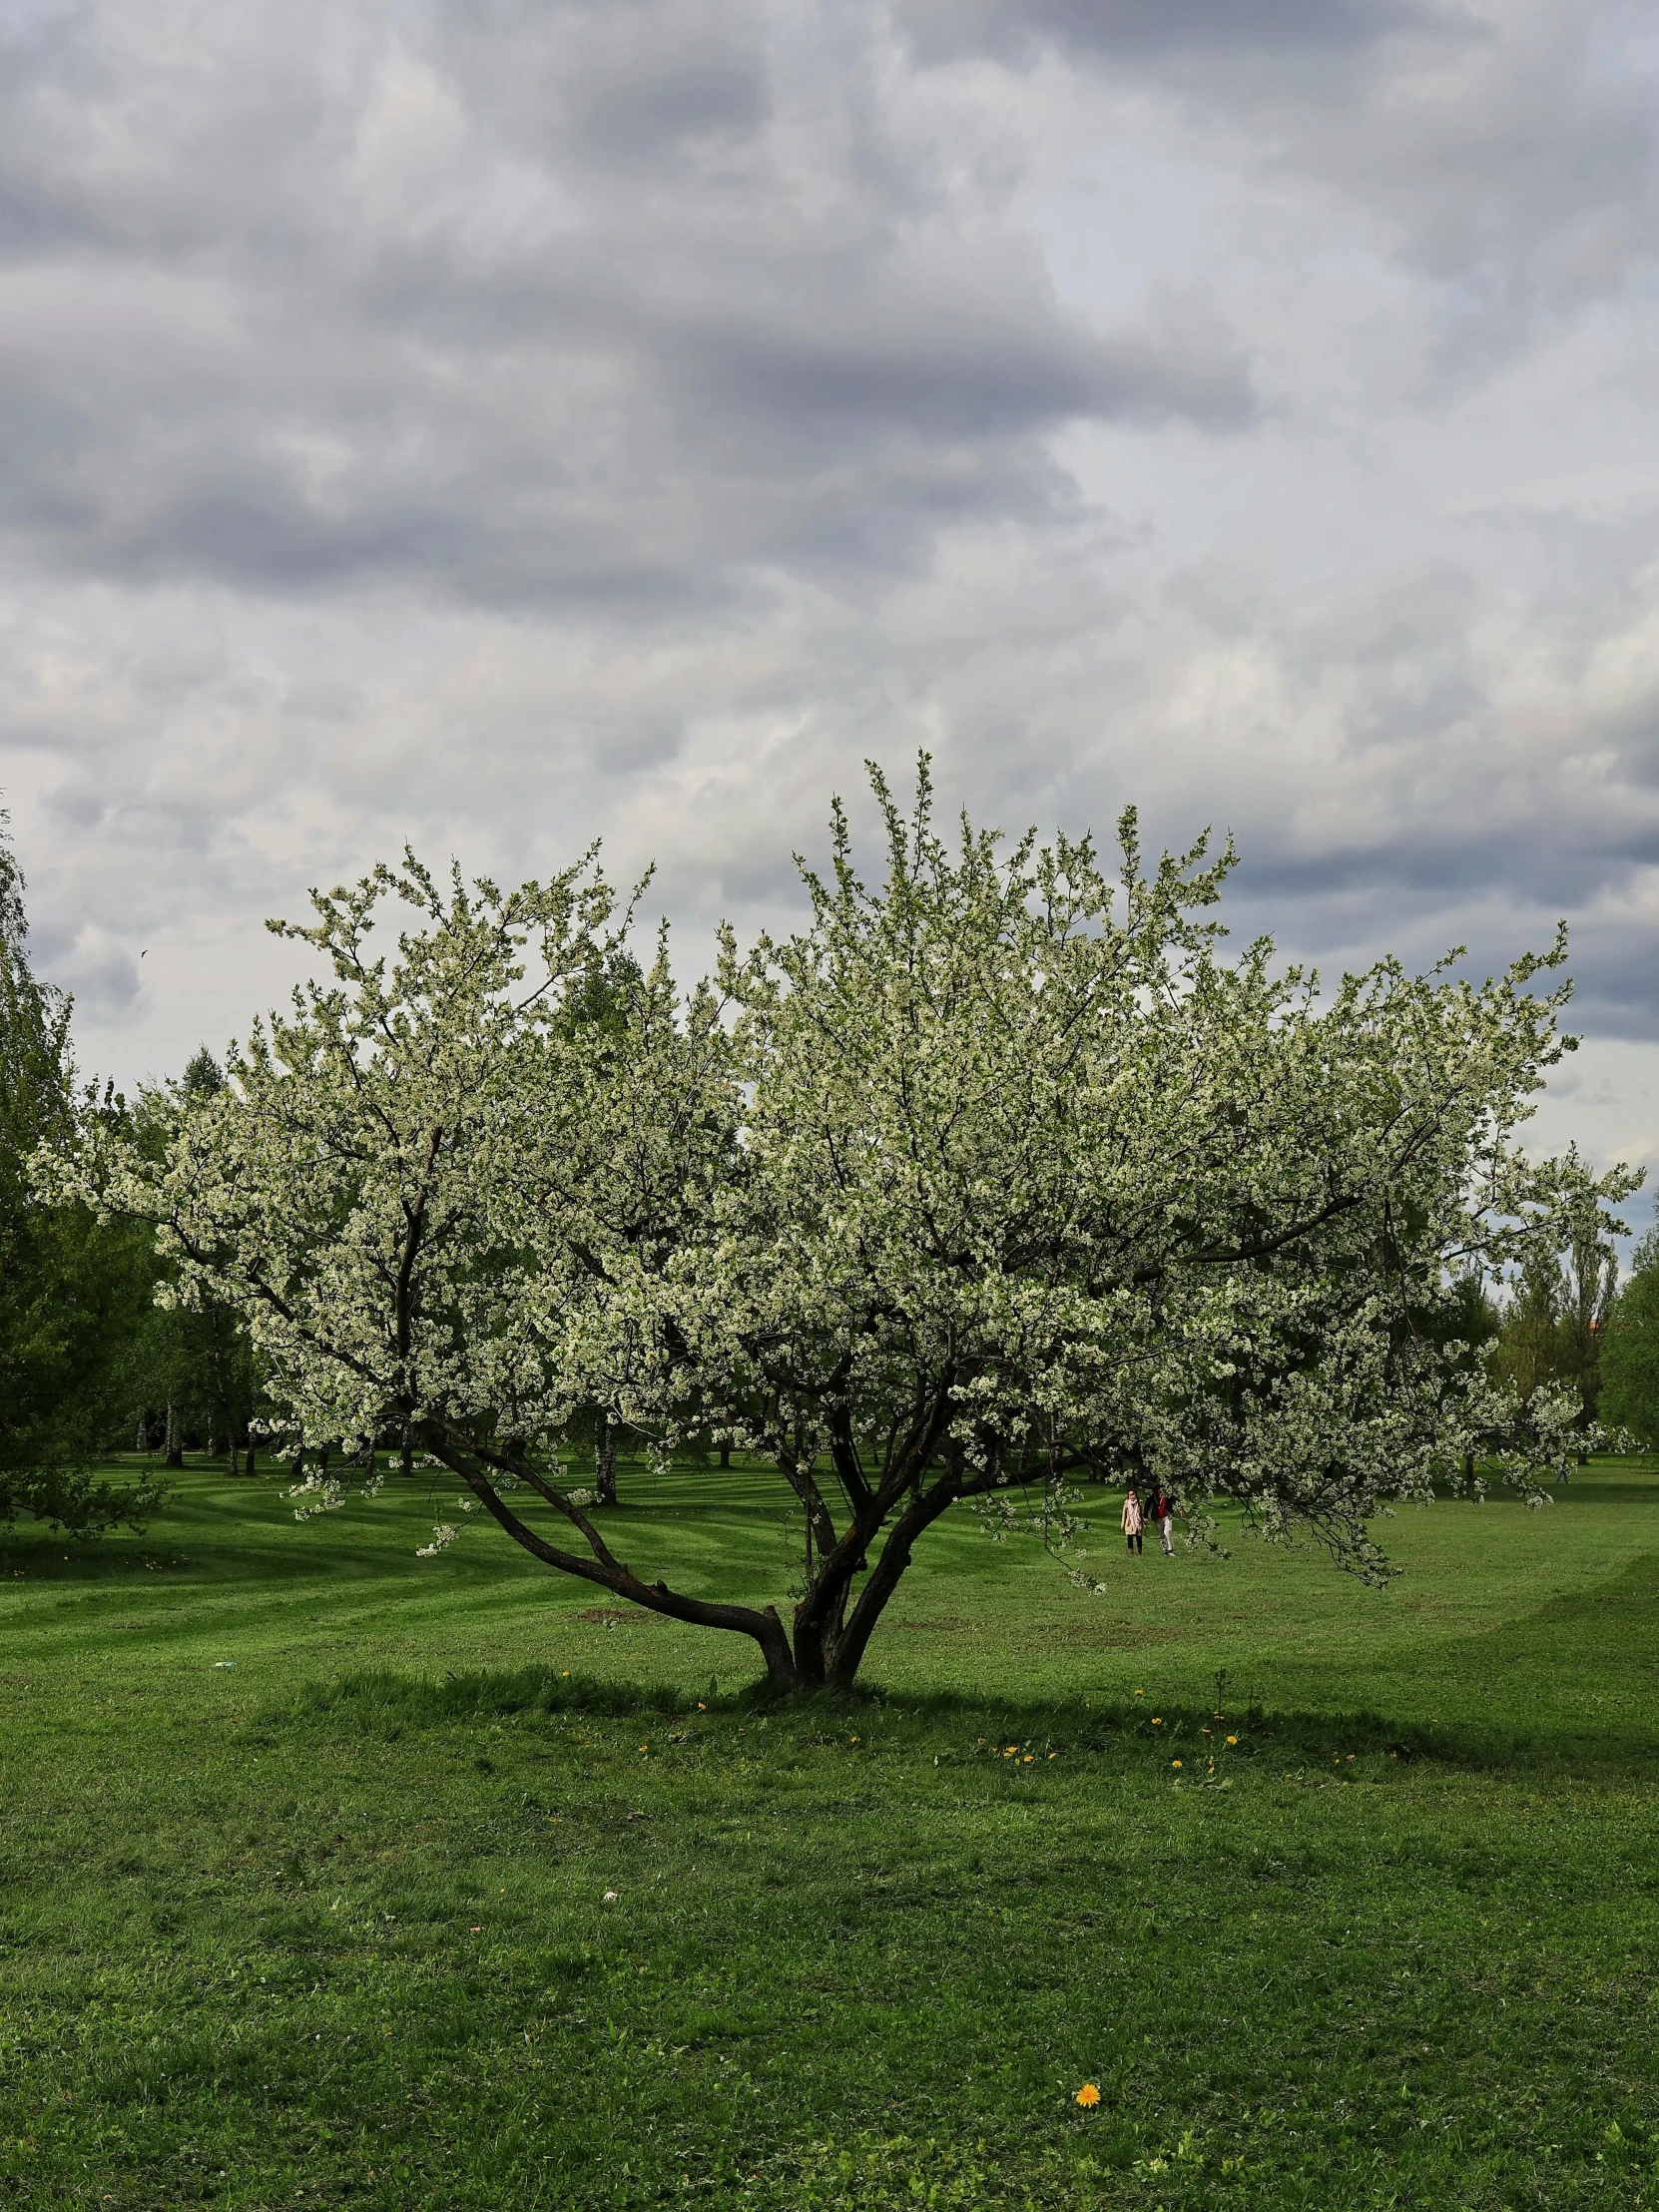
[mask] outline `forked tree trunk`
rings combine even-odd
[[[793,1641],[775,1607],[699,1599],[671,1589],[661,1579],[648,1584],[612,1551],[605,1535],[583,1507],[582,1493],[562,1490],[512,1438],[502,1447],[486,1447],[450,1422],[433,1419],[420,1423],[420,1441],[468,1486],[497,1524],[534,1558],[649,1610],[689,1623],[743,1633],[759,1645],[771,1689],[783,1695],[828,1685],[842,1688],[851,1685],[882,1611],[909,1564],[915,1540],[955,1501],[989,1487],[985,1479],[966,1479],[960,1463],[939,1471],[927,1485],[933,1438],[924,1438],[912,1460],[913,1474],[890,1475],[877,1491],[864,1484],[852,1524],[838,1537],[812,1477],[791,1476],[814,1520],[809,1587],[795,1613]],[[525,1522],[498,1485],[501,1473],[529,1486],[563,1517],[553,1528],[562,1536],[567,1525],[586,1548],[577,1550]],[[605,1422],[595,1459],[610,1472],[614,1500],[615,1423]],[[853,1578],[868,1577],[853,1599]]]

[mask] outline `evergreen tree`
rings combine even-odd
[[[115,1484],[92,1475],[90,1461],[129,1431],[131,1407],[120,1386],[124,1354],[148,1306],[153,1270],[151,1237],[137,1223],[100,1222],[80,1203],[44,1204],[34,1186],[30,1162],[42,1148],[58,1154],[71,1150],[84,1116],[124,1123],[126,1107],[113,1095],[77,1102],[69,1042],[70,999],[35,976],[28,960],[24,884],[0,816],[0,1525],[25,1513],[82,1534],[139,1519],[156,1498],[151,1484]]]

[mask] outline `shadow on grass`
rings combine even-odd
[[[849,1726],[867,1733],[878,1724],[883,1744],[961,1751],[963,1741],[1049,1748],[1111,1761],[1159,1749],[1306,1768],[1379,1757],[1475,1774],[1604,1778],[1659,1774],[1659,1742],[1608,1735],[1557,1737],[1399,1721],[1370,1710],[1343,1714],[1267,1710],[1259,1706],[1185,1707],[1165,1702],[1160,1712],[1097,1700],[1022,1701],[979,1699],[951,1693],[890,1693],[876,1684],[851,1693],[826,1690],[779,1698],[761,1681],[735,1693],[711,1690],[701,1699],[677,1686],[620,1684],[538,1666],[426,1676],[366,1669],[302,1687],[290,1698],[259,1709],[249,1725],[264,1732],[319,1726],[380,1737],[482,1723],[530,1726],[564,1716],[766,1720],[779,1741],[810,1745],[843,1741]]]

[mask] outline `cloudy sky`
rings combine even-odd
[[[791,847],[819,840],[830,794],[931,748],[945,797],[999,824],[1105,828],[1134,799],[1158,840],[1231,827],[1243,851],[1235,920],[1331,967],[1462,942],[1493,963],[1571,918],[1584,1050],[1544,1114],[1548,1135],[1659,1158],[1659,17],[1645,0],[6,0],[0,11],[0,779],[30,889],[38,965],[77,993],[81,1059],[125,1079],[172,1068],[278,992],[289,956],[259,924],[402,843],[510,874],[555,866],[597,832],[620,873],[648,858],[693,959],[722,913],[749,927],[792,910]]]

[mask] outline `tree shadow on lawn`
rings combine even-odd
[[[1607,1732],[1541,1736],[1515,1731],[1401,1721],[1367,1709],[1346,1714],[1244,1706],[1196,1707],[1162,1702],[1160,1711],[1109,1700],[990,1700],[949,1693],[889,1692],[876,1684],[851,1692],[822,1691],[778,1699],[763,1679],[736,1693],[697,1695],[675,1685],[619,1684],[539,1665],[428,1677],[386,1669],[359,1670],[302,1686],[293,1696],[258,1708],[247,1725],[257,1735],[319,1727],[393,1740],[407,1733],[489,1723],[528,1728],[566,1718],[702,1722],[712,1748],[726,1742],[720,1723],[767,1721],[773,1752],[861,1744],[867,1754],[936,1751],[958,1766],[967,1757],[1010,1762],[1011,1773],[1051,1753],[1140,1769],[1149,1753],[1182,1758],[1189,1786],[1212,1786],[1206,1768],[1213,1757],[1220,1778],[1260,1762],[1269,1775],[1289,1772],[1319,1782],[1361,1762],[1426,1766],[1472,1775],[1607,1780],[1659,1777],[1659,1738]]]

